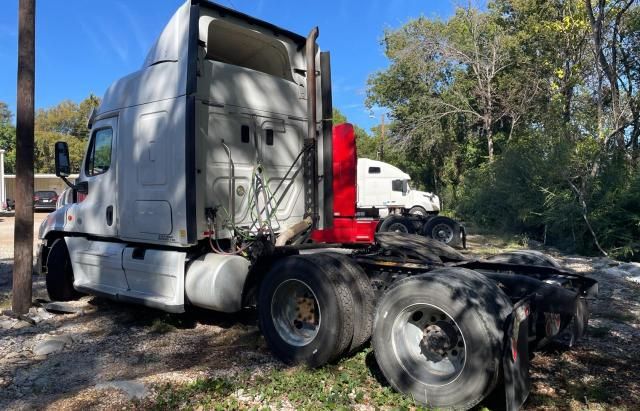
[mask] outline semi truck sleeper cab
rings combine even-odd
[[[471,408],[500,386],[509,410],[522,405],[529,390],[528,351],[555,338],[571,345],[582,335],[588,319],[587,300],[597,293],[597,282],[563,269],[543,254],[503,255],[490,260],[471,260],[439,241],[411,234],[375,233],[377,222],[356,216],[356,151],[352,127],[332,125],[330,53],[318,49],[316,27],[305,37],[209,1],[189,0],[177,10],[137,71],[111,84],[89,121],[90,139],[77,182],[68,182],[71,169],[66,143],[55,144],[56,174],[70,184],[73,199],[50,214],[40,227],[40,264],[51,300],[70,300],[87,293],[180,313],[193,306],[232,313],[256,305],[261,329],[273,354],[284,361],[317,367],[360,350],[370,339],[383,374],[394,388],[431,407]],[[349,150],[339,152],[354,163],[341,162],[334,144],[337,137]]]

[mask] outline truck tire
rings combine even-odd
[[[79,298],[81,294],[75,290],[73,286],[74,278],[73,271],[67,247],[64,239],[60,238],[55,240],[49,251],[46,264],[47,268],[46,281],[46,286],[49,297],[52,301],[69,301]]]
[[[511,251],[495,255],[487,258],[487,260],[502,263],[515,264],[535,265],[558,268],[562,268],[560,264],[552,257],[539,251],[533,250],[520,250],[516,251]]]
[[[382,372],[392,387],[431,408],[469,409],[477,404],[493,390],[499,378],[503,348],[505,320],[513,309],[510,300],[492,281],[476,272],[460,268],[442,268],[422,275],[406,278],[395,283],[381,299],[376,312],[372,341],[375,357]]]
[[[438,216],[428,220],[423,226],[423,235],[435,239],[453,247],[455,246],[459,246],[461,241],[461,229],[459,223],[458,223],[450,218],[442,216]]]
[[[297,255],[281,259],[274,264],[261,283],[258,299],[258,312],[260,327],[271,350],[279,359],[290,364],[305,364],[310,367],[318,367],[337,359],[349,348],[353,335],[353,299],[350,290],[338,271],[320,257],[309,255]]]
[[[412,234],[416,232],[411,221],[406,217],[399,215],[392,215],[385,218],[382,222],[379,228],[378,232],[395,232],[399,233]]]
[[[409,214],[423,216],[425,216],[425,218],[428,214],[425,208],[421,206],[413,206],[415,207],[411,207],[409,211]]]
[[[361,349],[371,337],[373,326],[373,320],[376,298],[371,282],[363,269],[350,258],[341,253],[331,253],[321,254],[331,259],[331,263],[343,276],[352,293],[354,308],[354,320],[353,337],[347,352],[348,355],[353,354]]]

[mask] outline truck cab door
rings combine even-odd
[[[114,117],[95,121],[92,129],[88,147],[77,184],[82,189],[78,193],[78,202],[69,210],[67,219],[72,231],[99,236],[114,237],[118,235],[117,192],[117,169],[116,155],[118,127],[118,117]]]
[[[406,207],[406,192],[404,188],[405,186],[405,181],[400,179],[392,179],[391,182],[391,190],[387,192],[389,193],[388,205],[391,207]]]

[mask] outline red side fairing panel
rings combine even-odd
[[[373,243],[378,220],[356,220],[357,187],[357,156],[355,136],[353,126],[347,123],[333,127],[333,160],[334,222],[333,226],[322,230],[315,230],[312,234],[312,239],[317,242],[342,243]]]

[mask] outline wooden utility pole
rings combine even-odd
[[[14,234],[14,258],[13,281],[12,310],[15,315],[27,314],[32,302],[33,234],[34,221],[33,214],[34,164],[34,106],[35,60],[35,0],[19,0],[18,72],[17,81],[16,153],[15,229]]]
[[[385,129],[384,114],[381,114],[381,118],[380,139],[380,144],[379,148],[378,155],[380,161],[383,161],[384,155],[384,139]]]

